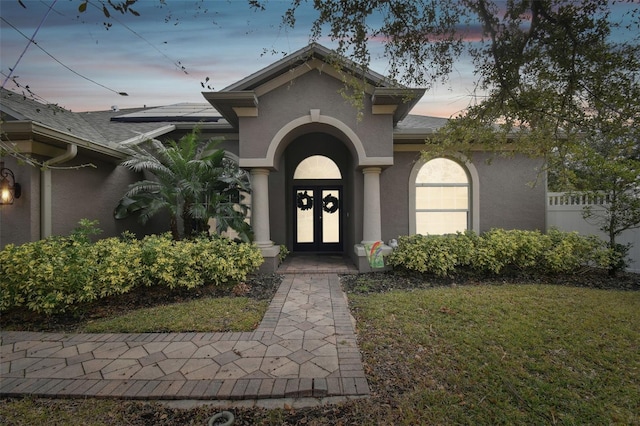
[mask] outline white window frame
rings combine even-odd
[[[466,173],[468,178],[469,202],[470,204],[468,210],[469,215],[466,228],[472,230],[478,234],[480,229],[479,200],[479,178],[477,170],[473,164],[461,155],[453,157],[438,157],[453,161],[460,165]],[[411,171],[409,179],[409,234],[412,235],[416,234],[416,213],[418,212],[416,208],[416,187],[431,186],[428,184],[416,184],[416,180],[419,172],[428,161],[421,158],[415,162]],[[457,184],[441,184],[436,186],[461,186]],[[425,210],[421,209],[420,212],[427,211],[437,211],[435,210]]]

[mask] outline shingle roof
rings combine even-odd
[[[3,120],[12,121],[33,121],[58,131],[70,134],[98,145],[116,149],[121,148],[121,143],[151,132],[160,131],[170,125],[180,123],[175,116],[164,120],[155,120],[151,122],[123,122],[113,121],[112,118],[149,110],[155,108],[136,108],[117,110],[75,113],[55,105],[41,103],[28,97],[2,88],[0,102],[0,110]]]
[[[143,135],[155,132],[165,133],[172,130],[171,126],[185,123],[192,124],[199,119],[213,124],[217,127],[231,129],[229,125],[211,105],[204,103],[184,103],[173,105],[148,108],[134,108],[119,110],[84,112],[75,113],[54,105],[43,104],[20,94],[2,88],[1,93],[0,111],[4,120],[34,121],[56,130],[81,138],[96,144],[115,149],[123,149],[123,143],[138,138],[142,139]],[[397,123],[393,135],[408,138],[431,134],[444,125],[449,119],[416,115],[408,115]]]
[[[427,116],[415,115],[409,114],[397,124],[394,133],[433,133],[445,125],[450,119],[444,118]]]
[[[55,105],[40,103],[28,97],[8,90],[2,89],[1,96],[0,108],[3,120],[11,121],[15,120],[26,121],[34,121],[61,132],[69,133],[74,135],[101,145],[109,146],[108,140],[104,137],[85,121],[77,114]]]

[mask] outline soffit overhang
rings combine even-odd
[[[371,96],[372,104],[372,114],[393,114],[393,122],[394,126],[400,121],[405,118],[425,93],[427,89],[394,88],[396,87],[375,87]]]
[[[238,128],[239,121],[239,117],[248,116],[257,116],[258,110],[258,98],[254,91],[238,91],[202,92],[203,96],[227,121],[233,128]]]
[[[63,132],[33,121],[7,121],[2,124],[2,139],[5,144],[11,144],[19,151],[24,153],[54,157],[65,151],[67,146],[71,144],[76,145],[93,155],[112,162],[119,162],[128,157],[127,151],[111,148],[103,145],[97,144],[69,133]]]

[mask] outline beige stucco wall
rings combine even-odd
[[[290,219],[291,215],[287,208],[287,196],[288,190],[286,178],[286,169],[284,156],[279,159],[278,170],[270,173],[269,178],[269,198],[270,230],[271,240],[277,245],[287,245],[290,249],[292,246],[288,242],[288,231],[287,223],[290,223]]]
[[[401,235],[407,235],[409,232],[409,215],[408,211],[409,201],[409,176],[415,160],[419,157],[417,152],[396,152],[394,156],[394,166],[386,169],[382,173],[380,177],[381,205],[382,239],[386,242]]]
[[[77,169],[57,170],[52,170],[52,234],[57,235],[65,235],[75,228],[80,219],[99,220],[99,227],[104,231],[99,237],[118,236],[127,229],[139,235],[154,233],[168,230],[168,223],[160,218],[151,221],[143,227],[134,217],[121,220],[114,219],[113,211],[129,185],[141,179],[142,175],[128,170],[111,162],[101,161],[81,154],[63,166],[71,166],[91,163],[97,166]]]
[[[352,254],[354,245],[360,243],[363,233],[363,182],[362,167],[371,164],[389,166],[393,163],[393,124],[391,115],[372,115],[370,94],[366,94],[364,107],[360,111],[339,93],[344,87],[342,82],[317,70],[313,70],[298,78],[263,95],[258,98],[258,117],[239,117],[239,149],[241,161],[250,160],[268,160],[253,166],[271,168],[269,179],[269,210],[270,238],[277,244],[285,244],[291,249],[293,242],[293,199],[291,191],[293,172],[298,163],[310,155],[324,155],[334,160],[341,169],[343,190],[343,241],[345,253]]]
[[[544,173],[540,172],[542,165],[542,160],[529,158],[523,155],[515,155],[511,157],[493,156],[490,162],[486,161],[491,154],[476,153],[473,157],[473,162],[478,172],[480,179],[480,231],[484,232],[494,228],[536,230],[545,231],[546,185]]]

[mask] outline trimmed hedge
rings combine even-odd
[[[592,236],[581,236],[575,233],[552,230],[545,234],[535,231],[493,229],[480,235],[470,232],[445,235],[423,235],[401,236],[398,241],[398,247],[387,259],[387,264],[397,268],[436,275],[442,277],[450,276],[462,270],[477,274],[488,275],[495,275],[514,270],[535,273],[577,273],[584,265],[608,268],[615,257],[604,241]]]
[[[201,238],[176,242],[172,240],[170,234],[146,236],[141,242],[142,250],[142,284],[147,285],[159,284],[172,288],[179,287],[194,288],[207,283],[221,284],[231,282],[236,282],[244,280],[248,273],[256,269],[263,261],[261,253],[255,245],[233,242],[228,239],[219,237],[213,239]]]
[[[68,237],[53,237],[19,246],[7,245],[0,253],[0,312],[15,307],[24,306],[33,311],[49,314],[64,312],[73,308],[80,303],[92,301],[112,295],[125,293],[137,286],[163,285],[172,288],[179,287],[194,288],[205,284],[230,285],[243,280],[264,261],[259,250],[254,244],[236,243],[224,238],[218,237],[179,241],[172,241],[170,234],[149,236],[139,241],[127,234],[120,238],[108,238],[91,243],[85,235],[73,234]]]

